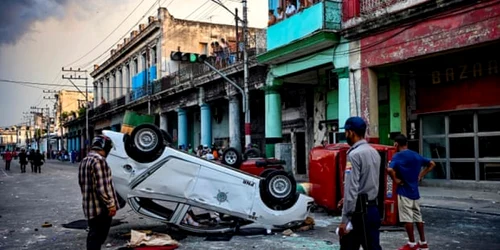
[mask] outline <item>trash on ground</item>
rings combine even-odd
[[[134,230],[131,230],[131,239],[129,245],[130,247],[149,246],[161,246],[172,245],[176,246],[181,245],[177,241],[172,239],[168,234],[164,234],[152,232],[151,235],[138,231]]]
[[[53,225],[48,222],[44,222],[46,223],[42,224],[42,227],[44,228],[53,227],[51,226]]]
[[[285,236],[290,236],[294,233],[293,232],[291,229],[287,229],[281,233]]]

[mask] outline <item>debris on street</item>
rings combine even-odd
[[[149,235],[143,232],[134,230],[131,230],[131,239],[128,247],[150,246],[165,246],[169,245],[178,246],[180,245],[180,243],[173,239],[167,234],[157,233],[153,232]]]

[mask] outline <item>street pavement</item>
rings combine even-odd
[[[16,249],[85,249],[86,230],[63,228],[62,224],[84,219],[81,207],[81,199],[77,179],[77,164],[49,160],[42,168],[42,174],[31,173],[29,168],[27,173],[20,173],[18,162],[13,162],[10,172],[4,170],[4,163],[0,161],[0,249],[12,250]],[[500,216],[488,212],[489,205],[496,209],[500,195],[496,193],[471,193],[441,189],[424,188],[422,191],[423,215],[426,222],[426,233],[431,249],[476,249],[487,250],[500,249],[500,239],[497,232],[500,228]],[[312,215],[317,222],[314,230],[297,233],[298,237],[284,237],[280,234],[268,236],[235,236],[229,241],[205,241],[205,237],[183,235],[179,232],[170,231],[163,223],[138,215],[127,206],[117,212],[115,219],[122,223],[112,227],[106,243],[111,243],[110,249],[118,249],[126,245],[129,236],[123,236],[132,229],[148,229],[157,232],[169,233],[182,244],[179,249],[339,249],[338,238],[333,233],[339,222],[339,217],[332,217],[320,212]],[[403,230],[381,232],[381,242],[383,249],[396,249],[407,241]],[[52,223],[52,227],[41,227],[45,222]],[[469,209],[479,204],[482,209]]]

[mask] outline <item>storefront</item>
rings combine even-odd
[[[402,110],[401,120],[410,138],[412,148],[421,152],[425,157],[429,157],[437,163],[436,169],[427,177],[438,179],[489,181],[500,181],[500,77],[498,64],[500,57],[500,53],[496,52],[497,44],[475,48],[464,51],[441,55],[408,63],[402,66],[392,67],[385,72],[391,72],[392,78],[396,77],[401,83],[399,93],[405,92],[405,98],[401,98],[407,110]],[[382,142],[382,133],[385,122],[383,118],[384,108],[382,103],[379,107],[379,123]],[[381,82],[379,78],[379,104],[386,95],[380,93]],[[394,90],[390,90],[388,98],[395,96]],[[389,116],[395,117],[395,113],[390,112]],[[394,106],[389,99],[388,106]]]

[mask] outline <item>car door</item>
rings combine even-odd
[[[239,174],[228,168],[213,166],[202,166],[194,184],[194,188],[186,194],[188,198],[204,205],[204,207],[217,207],[217,208],[247,216],[250,215],[252,210],[254,201],[256,197],[255,193],[258,188],[258,180],[249,176],[245,178],[246,175]]]

